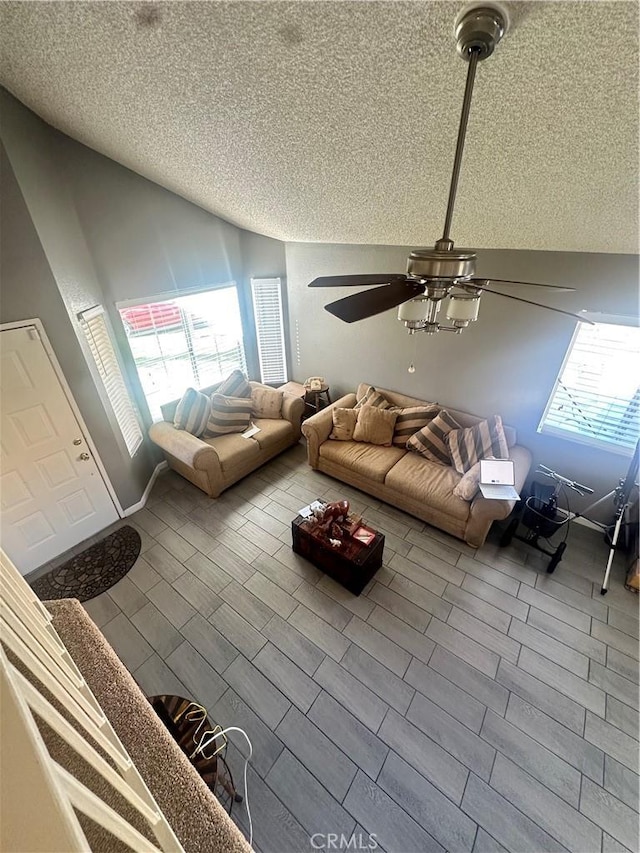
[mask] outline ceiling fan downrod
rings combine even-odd
[[[455,30],[458,54],[469,63],[460,119],[446,214],[442,238],[436,244],[436,248],[447,249],[447,243],[453,248],[453,243],[450,239],[450,231],[465,141],[477,65],[481,61],[491,56],[505,32],[507,23],[506,17],[500,9],[492,6],[480,7],[475,6],[462,11],[456,21]]]

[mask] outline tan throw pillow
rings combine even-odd
[[[446,440],[453,466],[457,472],[463,474],[473,467],[479,460],[492,456],[497,459],[509,459],[509,451],[500,416],[496,415],[469,428],[453,430],[447,434]]]
[[[364,442],[377,445],[388,446],[392,445],[393,434],[397,413],[370,405],[366,405],[357,412],[357,420],[353,435],[353,441]]]
[[[245,374],[241,370],[236,369],[217,388],[215,393],[221,394],[227,396],[241,398],[246,398],[251,397],[251,387]]]
[[[208,438],[231,433],[239,433],[245,431],[250,425],[251,419],[252,403],[251,399],[225,396],[216,392],[211,396],[211,411],[203,438]]]
[[[369,386],[363,397],[356,403],[355,408],[360,409],[366,406],[371,406],[383,409],[387,409],[391,408],[391,405],[384,395],[377,391],[373,386]]]
[[[423,428],[408,439],[406,446],[408,450],[419,453],[429,460],[445,465],[451,465],[451,460],[446,440],[446,434],[453,430],[461,427],[448,412],[443,409]]]
[[[418,406],[394,409],[393,410],[398,412],[393,439],[393,445],[404,449],[409,438],[435,418],[440,411],[440,407],[434,404],[427,406]]]
[[[209,397],[193,388],[188,388],[177,405],[174,417],[174,427],[179,430],[184,430],[196,436],[200,436],[206,428],[210,412],[211,402]]]
[[[343,441],[352,440],[358,416],[358,411],[353,408],[336,408],[332,409],[333,427],[328,439]]]
[[[257,418],[276,419],[280,418],[281,414],[283,398],[283,393],[275,389],[254,386],[251,391],[252,411],[252,415]]]
[[[459,482],[453,490],[453,495],[465,501],[471,501],[475,496],[479,489],[480,477],[480,462],[478,462],[464,474]]]

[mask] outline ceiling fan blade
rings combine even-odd
[[[373,274],[317,277],[308,286],[313,288],[320,287],[337,287],[356,286],[379,285],[387,284],[406,280],[406,275],[395,273],[387,274]]]
[[[594,322],[580,315],[560,309],[528,300],[501,292],[484,289],[483,292],[497,295],[547,310],[562,314],[571,317],[580,322],[592,325],[596,325]]]
[[[479,286],[487,286],[493,284],[499,284],[518,285],[531,286],[558,290],[556,291],[575,292],[576,288],[552,285],[540,283],[527,282],[511,280],[505,280],[493,278],[480,278],[476,277],[470,279],[468,283],[475,283]]]
[[[325,310],[344,321],[350,323],[370,317],[388,310],[424,293],[426,287],[419,282],[400,280],[374,290],[364,291],[333,302],[325,306]]]

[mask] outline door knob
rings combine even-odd
[[[79,460],[83,461],[87,461],[91,458],[89,454],[85,452],[84,452],[80,454],[79,459]]]
[[[77,438],[73,440],[73,444],[74,446],[78,446],[82,444],[82,439],[78,438]]]

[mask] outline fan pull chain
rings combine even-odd
[[[412,374],[415,373],[415,361],[416,357],[417,337],[416,335],[412,335],[412,344],[413,350],[412,355],[413,357],[408,367],[408,373]]]

